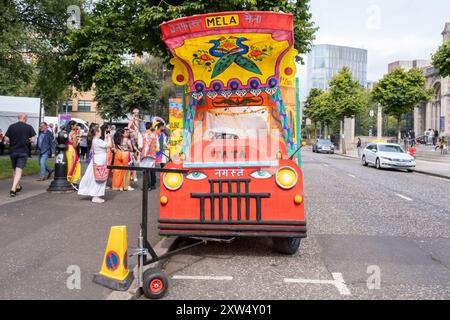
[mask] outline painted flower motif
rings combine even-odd
[[[202,66],[209,72],[213,71],[212,70],[212,68],[213,64],[217,61],[205,50],[199,50],[193,54],[193,56],[192,63],[197,65]]]
[[[265,57],[269,56],[271,53],[273,49],[272,46],[266,46],[262,48],[255,46],[251,46],[250,49],[248,56],[251,59],[255,61],[263,61]]]

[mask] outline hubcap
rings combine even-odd
[[[153,292],[157,292],[161,291],[162,287],[163,289],[163,284],[161,280],[157,279],[155,279],[151,281],[150,286],[150,287]]]

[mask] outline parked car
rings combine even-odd
[[[401,146],[397,144],[381,143],[370,143],[364,150],[361,158],[363,166],[374,165],[378,169],[388,168],[401,169],[406,170],[411,173],[416,166],[415,158],[403,150]]]
[[[322,139],[317,139],[313,145],[312,148],[313,152],[318,153],[323,153],[334,154],[335,150],[335,146],[330,140]]]

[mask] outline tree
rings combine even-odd
[[[65,37],[68,31],[67,24],[68,15],[67,8],[71,5],[77,5],[82,8],[85,2],[84,0],[3,0],[0,12],[0,95],[42,96],[47,111],[54,112],[56,105],[67,97],[69,84],[66,74],[66,64],[61,55],[67,45]]]
[[[98,113],[105,119],[120,118],[124,117],[130,112],[133,107],[139,107],[143,112],[148,113],[154,112],[158,101],[158,90],[159,86],[155,75],[148,64],[144,63],[137,63],[128,67],[127,82],[117,82],[111,87],[100,86],[95,88],[95,99],[98,103]]]
[[[333,110],[335,117],[341,121],[341,140],[340,138],[341,152],[346,155],[346,150],[345,141],[343,136],[345,131],[345,118],[352,118],[364,109],[367,104],[362,88],[357,81],[353,80],[352,73],[348,67],[344,67],[341,71],[332,78],[329,83],[329,92],[331,104],[333,104]]]
[[[401,137],[401,117],[415,108],[419,102],[428,101],[432,96],[432,90],[425,90],[425,83],[426,80],[421,69],[414,68],[406,72],[403,68],[397,68],[392,72],[384,76],[376,85],[372,92],[372,98],[383,106],[383,112],[396,118],[398,129],[398,140],[400,143]]]
[[[145,52],[163,60],[167,65],[172,56],[163,41],[159,25],[163,22],[182,17],[198,14],[209,13],[213,10],[218,12],[223,11],[250,10],[279,11],[294,13],[295,23],[295,46],[301,54],[310,51],[316,30],[309,11],[309,0],[296,2],[280,0],[236,0],[218,1],[214,0],[174,1],[150,0],[146,1],[124,0],[100,0],[96,4],[92,13],[86,17],[82,24],[82,28],[69,36],[70,44],[67,56],[70,78],[76,86],[90,87],[94,83],[99,87],[114,86],[116,82],[126,81],[126,69],[121,62],[123,54],[136,54],[141,55]]]
[[[333,109],[333,104],[330,98],[329,93],[323,91],[317,88],[312,88],[306,102],[306,107],[305,114],[314,124],[321,123],[321,134],[322,132],[322,127],[325,127],[325,134],[327,136],[328,128],[335,119]]]
[[[446,77],[450,76],[450,40],[445,43],[445,44],[441,45],[437,51],[433,56],[432,59],[432,63],[435,68],[439,70],[439,72],[442,77]]]

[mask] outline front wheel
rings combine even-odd
[[[366,158],[364,155],[362,158],[362,165],[366,167],[368,166],[368,164],[366,160]]]
[[[274,247],[275,250],[280,253],[290,255],[294,255],[298,250],[300,245],[301,239],[299,238],[272,238]]]
[[[144,272],[143,277],[143,285],[142,289],[146,297],[150,299],[159,299],[163,297],[166,293],[168,288],[168,281],[166,277],[162,271],[156,268],[152,269],[149,269]]]
[[[376,160],[376,168],[379,170],[383,169],[381,167],[380,159],[378,157]]]

